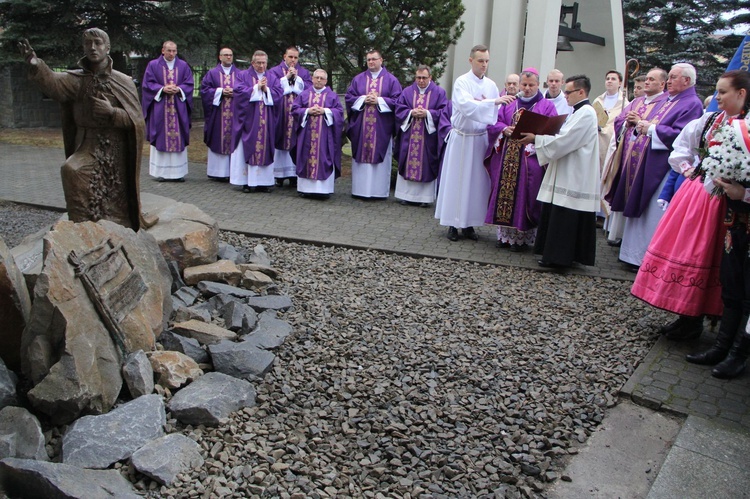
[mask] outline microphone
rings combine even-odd
[[[519,91],[515,96],[516,98],[520,98],[524,96],[524,92],[523,91]]]

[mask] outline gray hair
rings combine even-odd
[[[694,86],[696,84],[697,74],[695,68],[691,64],[685,63],[678,63],[673,65],[671,69],[676,69],[676,68],[681,70],[681,75],[690,79],[690,86]]]

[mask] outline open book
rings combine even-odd
[[[537,135],[554,135],[558,133],[568,115],[567,114],[555,116],[547,116],[532,112],[524,109],[519,119],[510,138],[515,139],[520,139],[522,133],[533,133]]]

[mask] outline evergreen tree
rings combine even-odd
[[[338,83],[334,88],[341,89],[353,76],[366,68],[365,56],[368,49],[381,50],[386,68],[405,83],[417,64],[429,64],[433,69],[433,76],[437,77],[442,73],[448,47],[457,40],[463,29],[460,18],[464,10],[461,0],[442,0],[427,2],[420,0],[290,0],[286,2],[271,2],[255,0],[204,0],[206,15],[212,25],[219,26],[217,45],[226,44],[249,56],[256,49],[265,50],[269,55],[269,65],[276,64],[288,45],[297,45],[303,50],[302,60],[326,69]]]
[[[80,35],[86,29],[96,27],[105,30],[110,37],[112,58],[116,69],[127,72],[126,55],[133,52],[149,56],[159,53],[163,41],[173,39],[181,48],[186,45],[205,45],[206,39],[202,13],[202,4],[200,0],[173,0],[166,2],[155,2],[139,0],[60,0],[53,2],[42,0],[6,0],[0,3],[0,22],[4,29],[2,36],[3,47],[2,60],[18,60],[17,41],[26,37],[39,56],[50,64],[71,66],[82,56]]]
[[[673,64],[680,62],[688,62],[696,67],[698,80],[698,91],[706,94],[713,89],[716,81],[736,49],[738,42],[737,37],[724,37],[716,35],[718,31],[732,27],[731,20],[726,14],[735,11],[742,2],[738,0],[687,0],[677,1],[655,0],[623,0],[626,57],[638,59],[642,72],[654,67],[660,67],[668,71]]]

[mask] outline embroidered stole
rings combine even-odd
[[[496,199],[495,223],[501,225],[506,224],[510,224],[512,221],[521,162],[524,158],[522,156],[524,146],[517,139],[504,138],[504,155],[502,161],[501,177],[499,181],[499,187]],[[515,126],[525,109],[523,108],[518,109],[518,103],[516,103],[517,108],[513,115],[512,122],[512,126]],[[532,112],[536,104],[535,102],[529,109]]]
[[[409,138],[406,167],[404,177],[407,180],[421,182],[423,175],[423,170],[422,165],[424,156],[426,129],[425,119],[413,119],[411,125],[411,132]],[[417,91],[413,94],[412,107],[414,109],[421,107],[429,112],[431,90],[422,94]]]
[[[179,94],[175,94],[166,96],[164,108],[164,131],[166,139],[165,144],[166,152],[179,152],[183,150],[182,143],[182,139],[180,133],[178,116],[176,106],[176,100]],[[171,71],[166,64],[162,66],[162,79],[165,85],[172,84],[176,84],[179,76],[176,63]]]
[[[220,106],[221,118],[221,154],[228,155],[232,153],[232,135],[233,113],[233,109],[232,105],[233,99],[222,97]],[[221,88],[233,88],[235,81],[235,72],[231,72],[227,74],[220,72]]]
[[[364,115],[362,122],[362,129],[361,138],[363,154],[361,163],[374,163],[375,156],[377,148],[377,137],[378,103],[375,104],[366,104],[363,111]],[[365,94],[368,94],[374,90],[379,95],[381,95],[383,82],[385,79],[382,74],[375,78],[374,80],[369,72],[366,76],[367,80],[367,86]]]
[[[310,144],[308,152],[308,156],[306,164],[307,174],[306,178],[311,179],[318,179],[318,170],[320,166],[320,156],[321,138],[324,122],[325,114],[314,116],[308,116],[308,121]],[[308,108],[312,107],[316,105],[323,107],[324,104],[325,92],[317,93],[311,90],[308,100]]]
[[[257,116],[258,124],[257,128],[256,141],[253,154],[248,164],[253,165],[263,165],[266,154],[266,149],[268,141],[268,134],[267,130],[268,120],[268,110],[263,98],[258,103],[258,111]],[[260,78],[255,74],[252,78],[253,87],[259,82]]]

